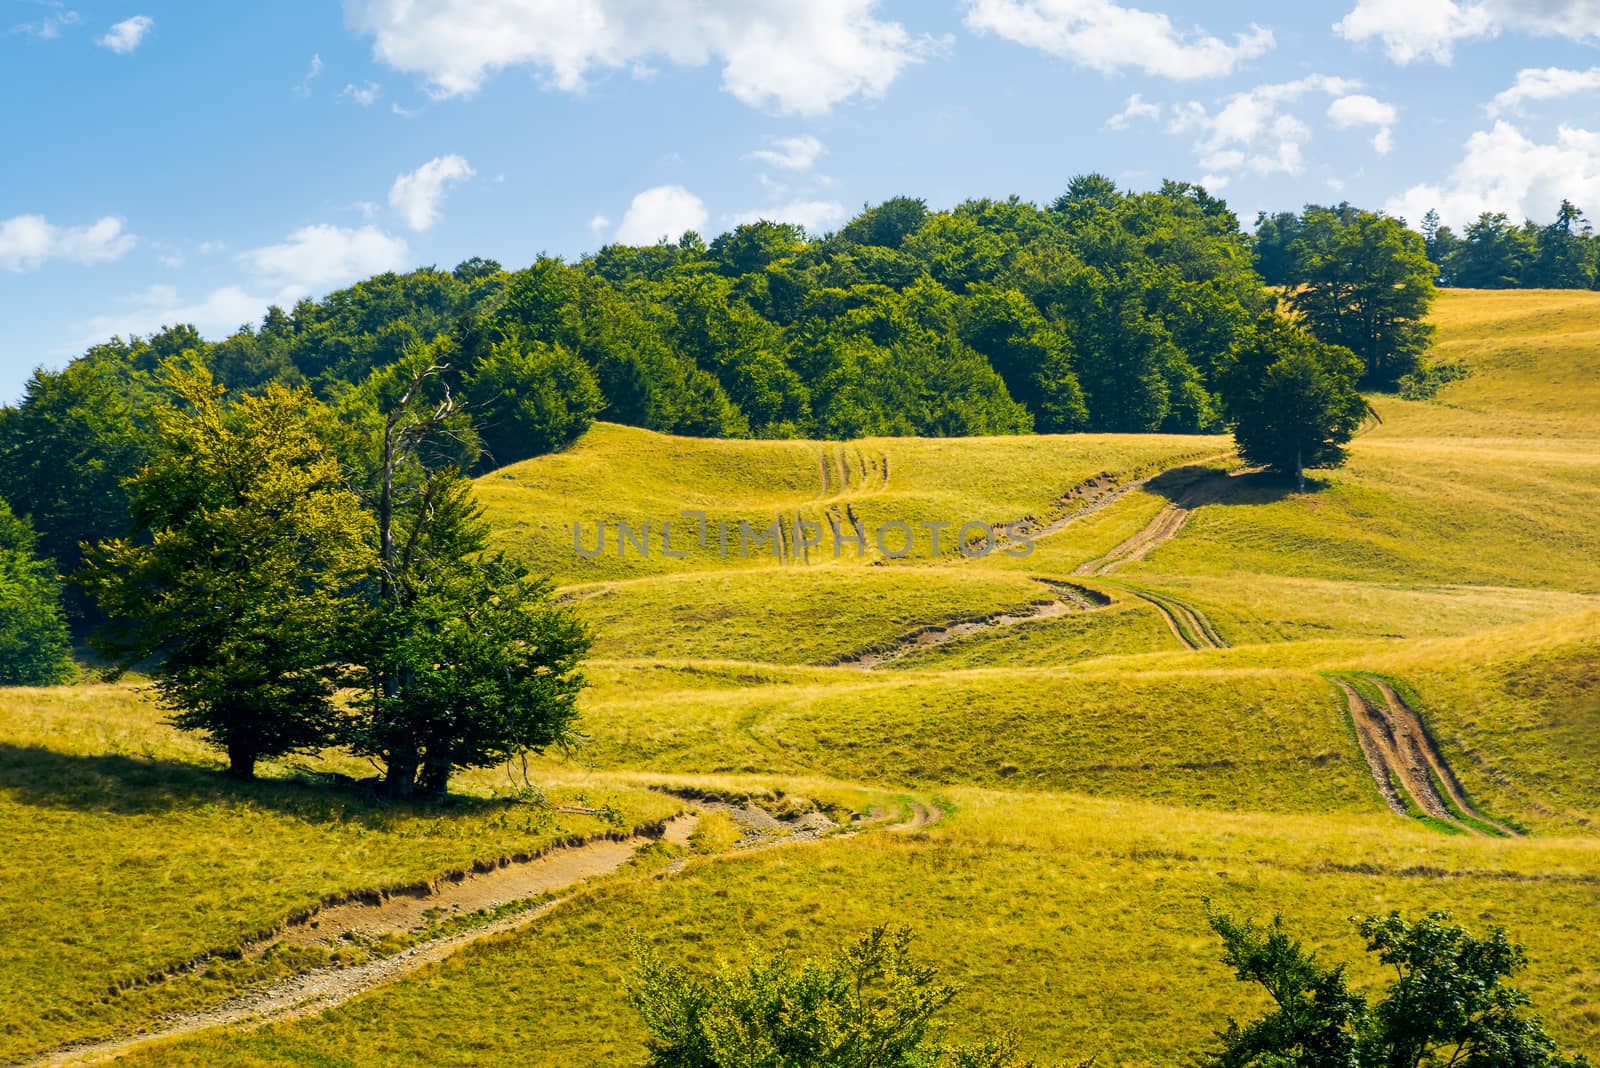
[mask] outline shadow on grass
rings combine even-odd
[[[181,762],[114,754],[74,755],[39,747],[0,743],[0,794],[24,805],[123,815],[154,814],[206,806],[233,806],[266,808],[289,817],[315,823],[355,823],[382,830],[395,818],[420,814],[459,813],[514,805],[514,800],[451,796],[442,800],[400,803],[381,798],[372,782],[348,780],[323,783],[271,778],[239,783],[216,770]]]
[[[1272,503],[1297,494],[1294,478],[1273,472],[1259,471],[1231,474],[1221,467],[1206,465],[1188,465],[1163,472],[1146,482],[1143,489],[1175,503],[1184,502],[1192,493],[1201,494],[1206,505],[1255,505]],[[1322,488],[1326,483],[1307,477],[1306,492],[1311,494]],[[1206,483],[1212,483],[1214,487],[1207,491]]]

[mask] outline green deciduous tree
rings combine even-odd
[[[1435,267],[1428,259],[1423,239],[1398,220],[1342,205],[1338,210],[1309,206],[1303,215],[1300,232],[1291,245],[1290,300],[1309,330],[1321,340],[1352,350],[1363,363],[1362,385],[1368,388],[1392,389],[1403,376],[1415,370],[1431,339],[1434,327],[1424,321],[1435,295]]]
[[[1266,929],[1213,912],[1209,922],[1224,943],[1224,959],[1240,980],[1260,985],[1272,999],[1273,1007],[1248,1025],[1232,1021],[1218,1034],[1219,1046],[1199,1058],[1202,1068],[1582,1068],[1587,1060],[1561,1056],[1537,1017],[1528,1013],[1529,997],[1506,981],[1526,965],[1524,952],[1497,927],[1481,938],[1451,920],[1450,913],[1434,911],[1412,922],[1395,913],[1355,921],[1369,949],[1395,976],[1374,1004],[1348,987],[1343,966],[1325,965],[1288,934],[1278,918]]]
[[[510,341],[496,345],[488,356],[473,371],[467,393],[478,415],[478,432],[489,466],[502,466],[566,447],[588,429],[605,402],[591,368],[561,344],[534,343],[525,347]]]
[[[115,342],[98,348],[59,371],[38,370],[28,380],[20,406],[5,410],[0,421],[0,484],[16,514],[27,517],[38,537],[38,550],[53,560],[61,574],[72,575],[81,563],[80,542],[92,543],[122,534],[128,525],[127,494],[123,484],[149,458],[153,446],[148,417],[150,391],[147,376],[132,367],[129,347]],[[79,591],[68,590],[67,606],[77,626],[92,609]]]
[[[61,586],[53,561],[36,556],[36,537],[26,521],[15,516],[5,501],[0,498],[0,686],[45,686],[63,681],[71,672],[69,639],[61,603]]]
[[[1347,349],[1323,343],[1275,313],[1263,316],[1252,336],[1238,348],[1223,374],[1222,396],[1228,424],[1244,459],[1284,474],[1292,474],[1303,492],[1305,468],[1336,467],[1344,461],[1344,447],[1370,410],[1355,386],[1362,364]]]
[[[452,389],[454,348],[443,340],[415,350],[367,384],[356,404],[362,421],[372,427],[368,478],[379,549],[373,595],[361,617],[354,655],[366,671],[361,713],[345,725],[341,736],[355,751],[383,762],[385,790],[392,796],[443,795],[455,768],[492,765],[510,756],[574,740],[575,699],[584,682],[576,667],[589,646],[589,636],[570,611],[549,604],[549,585],[529,579],[523,567],[502,557],[485,557],[488,529],[459,465],[470,460],[471,429],[468,411]]]
[[[102,542],[90,552],[85,582],[110,620],[98,638],[103,648],[126,661],[152,658],[158,691],[179,727],[202,732],[227,753],[231,775],[249,779],[259,759],[323,746],[335,738],[334,692],[343,635],[356,585],[372,568],[370,524],[340,465],[316,434],[311,394],[275,385],[228,405],[207,372],[169,363],[164,371],[172,402],[157,410],[159,450],[128,484],[133,535]]]
[[[909,931],[880,927],[832,959],[797,964],[786,955],[754,960],[743,967],[726,966],[716,975],[704,979],[665,962],[642,942],[634,943],[635,974],[629,995],[650,1033],[646,1065],[653,1068],[1028,1068],[1008,1041],[961,1049],[948,1047],[936,1035],[933,1021],[957,991],[938,980],[936,970],[911,958]]]

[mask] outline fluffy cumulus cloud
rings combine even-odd
[[[645,190],[633,198],[614,236],[615,241],[630,245],[651,245],[663,239],[675,240],[688,230],[703,231],[709,218],[708,213],[701,199],[680,185],[664,185]]]
[[[61,260],[83,264],[93,264],[116,260],[133,248],[138,239],[126,232],[123,219],[107,216],[91,224],[75,227],[63,227],[50,223],[44,215],[27,214],[0,221],[0,268],[16,272],[34,269],[51,260]]]
[[[1127,68],[1178,80],[1229,75],[1240,63],[1261,56],[1275,45],[1270,29],[1254,25],[1227,41],[1198,28],[1180,29],[1167,14],[1123,6],[1110,0],[966,0],[966,25],[973,31],[991,33],[1107,74]]]
[[[732,220],[735,224],[747,224],[762,220],[773,222],[798,224],[814,235],[826,232],[845,220],[849,213],[841,203],[823,200],[795,200],[773,207],[736,214]]]
[[[1161,105],[1146,102],[1141,94],[1135,93],[1128,97],[1123,110],[1109,117],[1105,123],[1108,128],[1120,130],[1127,128],[1136,121],[1142,120],[1159,121],[1162,113]]]
[[[436,96],[470,95],[495,71],[518,66],[532,67],[556,88],[577,92],[595,73],[613,70],[643,71],[656,61],[691,67],[720,63],[724,89],[746,103],[787,113],[818,114],[853,96],[879,97],[908,65],[918,60],[931,45],[912,36],[901,24],[877,17],[877,0],[675,0],[671,3],[643,4],[630,0],[454,0],[345,0],[346,20],[357,32],[372,36],[376,58],[394,68],[423,76]]]
[[[186,294],[173,284],[157,284],[125,297],[118,306],[75,325],[78,344],[89,345],[112,335],[149,334],[171,324],[192,323],[205,337],[224,337],[245,324],[259,321],[271,305],[289,306],[304,297],[386,271],[406,269],[410,254],[406,242],[373,226],[352,229],[315,224],[294,231],[281,242],[248,250],[234,257],[249,277],[199,294]],[[198,247],[203,255],[221,251],[220,244],[207,242]]]
[[[440,208],[447,186],[472,178],[476,173],[462,156],[453,154],[434,158],[413,171],[396,178],[389,192],[389,204],[413,231],[422,232],[431,228],[440,219]]]
[[[1384,210],[1417,223],[1429,209],[1436,209],[1445,223],[1458,227],[1474,220],[1481,212],[1503,212],[1519,223],[1524,218],[1548,219],[1564,197],[1583,207],[1600,204],[1600,132],[1562,125],[1551,143],[1537,143],[1508,121],[1497,121],[1491,129],[1474,133],[1466,143],[1464,157],[1442,184],[1419,184],[1388,201]]]
[[[97,39],[98,44],[118,54],[130,54],[138,48],[154,25],[154,21],[150,16],[136,15],[113,25],[106,34]]]
[[[1313,75],[1291,82],[1267,84],[1227,96],[1214,110],[1195,100],[1174,108],[1167,127],[1171,133],[1194,133],[1200,166],[1208,172],[1201,182],[1211,188],[1223,188],[1231,172],[1247,170],[1260,174],[1300,174],[1305,170],[1304,147],[1312,137],[1309,125],[1287,109],[1312,93],[1336,97],[1347,95],[1359,84],[1340,77]]]
[[[772,166],[794,171],[806,171],[811,169],[827,150],[818,138],[809,135],[770,139],[767,147],[749,153],[748,158],[766,163]]]
[[[1398,115],[1396,106],[1365,94],[1352,94],[1339,97],[1330,104],[1326,114],[1335,127],[1342,129],[1357,127],[1375,127],[1372,139],[1373,148],[1381,155],[1386,155],[1394,147],[1392,130]]]
[[[1491,115],[1520,111],[1527,102],[1558,99],[1600,89],[1600,67],[1592,67],[1586,70],[1574,70],[1552,67],[1523,69],[1519,72],[1513,85],[1495,96],[1487,108]]]
[[[1346,40],[1361,43],[1377,42],[1394,62],[1405,64],[1424,59],[1446,64],[1452,61],[1455,45],[1461,41],[1493,36],[1505,31],[1560,36],[1576,39],[1600,37],[1600,0],[1404,0],[1357,0],[1356,6],[1333,27]]]
[[[299,295],[407,266],[409,251],[405,240],[391,235],[374,226],[346,228],[323,224],[303,227],[293,232],[282,242],[257,248],[241,254],[240,261],[267,283],[294,290]]]

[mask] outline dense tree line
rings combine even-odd
[[[1442,223],[1436,210],[1428,212],[1418,224],[1423,249],[1433,266],[1434,280],[1438,286],[1481,289],[1532,288],[1600,290],[1600,239],[1578,206],[1564,199],[1549,224],[1526,220],[1517,225],[1504,213],[1483,213],[1458,233]],[[1346,203],[1333,208],[1309,204],[1302,213],[1263,214],[1257,218],[1256,267],[1269,285],[1295,284],[1293,244],[1329,213],[1346,218],[1358,213]]]
[[[468,475],[568,445],[596,418],[686,435],[844,438],[867,435],[962,435],[1084,431],[1218,432],[1263,409],[1239,391],[1256,387],[1238,368],[1263,367],[1262,332],[1278,301],[1254,269],[1259,254],[1225,203],[1193,185],[1170,182],[1147,194],[1120,191],[1106,178],[1088,174],[1046,207],[1017,200],[970,200],[944,212],[902,197],[868,208],[833,234],[813,238],[796,226],[757,221],[706,241],[694,233],[649,247],[607,246],[573,264],[546,256],[518,271],[476,258],[453,269],[379,275],[323,298],[269,311],[261,322],[211,343],[186,324],[96,346],[61,370],[39,370],[28,382],[20,405],[0,408],[0,490],[37,531],[38,551],[69,576],[82,567],[82,546],[122,536],[130,525],[128,484],[161,450],[162,366],[175,359],[203,369],[231,395],[264,395],[276,388],[304,391],[341,421],[370,424],[398,366],[425,350],[441,368],[429,387],[449,396],[456,418],[448,436],[451,463]],[[1330,226],[1323,231],[1325,273],[1355,269],[1366,281],[1352,289],[1337,277],[1295,312],[1318,341],[1354,351],[1367,384],[1385,387],[1416,363],[1427,336],[1419,321],[1432,287],[1407,288],[1403,308],[1387,296],[1392,278],[1406,273],[1410,248],[1385,231],[1376,242]],[[97,609],[82,588],[69,586],[64,607],[81,631],[97,620]],[[1292,472],[1294,457],[1281,448],[1264,462]],[[1300,449],[1301,456],[1337,457],[1335,449]],[[1321,359],[1325,373],[1342,373],[1339,360]],[[1268,326],[1268,342],[1288,336]]]

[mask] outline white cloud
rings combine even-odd
[[[51,10],[37,21],[18,24],[13,26],[11,32],[25,34],[43,40],[52,40],[60,37],[64,28],[78,24],[82,20],[75,10],[68,9],[58,0],[48,0],[42,5]]]
[[[597,235],[610,228],[611,224],[611,220],[604,214],[597,213],[591,219],[589,223],[590,230]]]
[[[784,169],[798,171],[810,170],[827,150],[818,138],[808,135],[769,139],[770,147],[750,152],[747,157]]]
[[[286,289],[276,293],[253,294],[238,286],[219,287],[198,300],[183,300],[177,287],[169,284],[158,284],[126,297],[121,308],[97,315],[76,326],[80,345],[96,344],[110,336],[150,335],[164,327],[187,323],[195,326],[203,336],[214,338],[226,336],[245,324],[259,320],[271,304],[291,305],[305,293],[294,289]]]
[[[98,39],[96,43],[118,54],[128,54],[137,49],[154,25],[154,21],[150,16],[136,15],[113,25],[107,33]]]
[[[975,31],[992,33],[1104,73],[1130,68],[1176,80],[1229,75],[1241,62],[1261,56],[1274,46],[1271,30],[1255,25],[1236,35],[1231,43],[1197,28],[1182,32],[1166,14],[1122,6],[1109,0],[967,0],[966,26]]]
[[[429,229],[439,220],[439,210],[447,184],[460,182],[471,178],[476,174],[465,159],[458,155],[452,154],[432,159],[415,170],[396,178],[389,193],[389,203],[402,217],[411,230],[421,232]]]
[[[1136,93],[1129,96],[1122,111],[1108,118],[1105,123],[1106,127],[1119,130],[1127,128],[1133,121],[1147,119],[1153,121],[1159,121],[1162,111],[1160,104],[1145,103],[1141,94]]]
[[[50,223],[43,215],[27,214],[0,221],[0,267],[15,272],[37,268],[49,260],[64,260],[88,265],[116,260],[133,248],[138,238],[124,232],[124,220],[110,215],[86,226],[62,227]]]
[[[1493,36],[1507,30],[1580,39],[1600,36],[1600,3],[1595,0],[1432,0],[1357,0],[1356,6],[1333,27],[1339,35],[1353,42],[1380,41],[1390,59],[1403,65],[1423,58],[1447,65],[1453,59],[1454,46],[1460,41]]]
[[[1389,200],[1384,210],[1417,223],[1429,209],[1437,209],[1443,221],[1453,226],[1465,225],[1484,212],[1504,212],[1516,223],[1525,218],[1548,219],[1564,197],[1581,206],[1600,205],[1600,132],[1564,125],[1558,128],[1553,144],[1541,144],[1529,139],[1517,127],[1502,119],[1489,130],[1476,132],[1466,141],[1464,157],[1443,184],[1420,184]]]
[[[679,185],[666,185],[645,190],[634,197],[614,236],[615,241],[630,245],[651,245],[663,239],[675,240],[688,230],[702,231],[709,218],[701,199]]]
[[[901,24],[876,18],[877,0],[676,0],[670,3],[641,3],[636,0],[434,0],[426,5],[408,0],[345,0],[346,19],[352,28],[373,38],[376,58],[394,68],[423,76],[437,97],[473,94],[491,74],[508,67],[532,66],[559,90],[580,91],[595,72],[622,70],[647,76],[654,60],[691,67],[720,63],[724,89],[745,103],[789,113],[818,114],[853,96],[880,97],[905,67],[924,56],[931,44],[913,38]]]
[[[167,326],[189,322],[208,338],[226,336],[245,324],[258,321],[272,304],[287,307],[304,297],[378,273],[406,268],[409,252],[405,241],[369,225],[356,230],[317,224],[294,231],[283,242],[246,251],[235,258],[253,277],[245,282],[215,287],[200,297],[184,296],[174,284],[155,284],[124,299],[121,306],[76,325],[82,345],[92,344],[112,335],[146,335]],[[221,243],[206,242],[197,247],[204,254],[221,251]]]
[[[842,204],[831,201],[809,200],[796,200],[774,207],[740,213],[732,218],[735,223],[740,225],[762,221],[798,224],[814,235],[823,233],[844,220],[849,214]]]
[[[1372,139],[1373,148],[1381,155],[1386,155],[1393,147],[1393,128],[1398,116],[1397,108],[1392,104],[1365,94],[1353,94],[1337,98],[1330,105],[1327,111],[1328,117],[1337,128],[1344,129],[1359,126],[1370,126],[1377,127]]]
[[[1518,72],[1515,83],[1509,88],[1496,95],[1487,107],[1489,114],[1495,115],[1508,111],[1520,111],[1524,102],[1558,99],[1600,88],[1600,66],[1581,71],[1550,67],[1524,69]]]
[[[240,255],[239,260],[266,280],[301,293],[348,282],[374,274],[403,268],[410,253],[406,242],[371,225],[353,229],[323,224],[304,227],[291,233],[284,242],[250,250]]]
[[[313,53],[304,77],[294,90],[295,95],[304,98],[310,95],[313,83],[319,78],[323,70],[324,65],[319,53]]]
[[[346,84],[340,96],[349,97],[362,107],[369,107],[379,99],[382,93],[381,85],[370,81],[360,85]]]
[[[1310,126],[1284,109],[1312,92],[1338,97],[1358,87],[1358,83],[1340,77],[1313,75],[1291,82],[1266,84],[1228,96],[1214,113],[1200,102],[1190,101],[1174,109],[1167,128],[1171,133],[1197,133],[1196,149],[1201,167],[1211,172],[1208,187],[1218,187],[1214,180],[1225,177],[1222,172],[1246,169],[1262,174],[1283,173],[1296,176],[1304,171],[1304,146],[1311,138]]]

